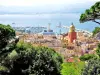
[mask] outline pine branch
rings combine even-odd
[[[94,20],[92,21],[100,25],[100,22],[98,22]]]

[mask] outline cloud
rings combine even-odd
[[[85,3],[98,1],[100,0],[0,0],[0,5],[7,6],[35,6],[33,7],[37,6],[36,7],[40,6],[49,5],[61,5],[66,4],[67,5],[81,3]]]
[[[0,14],[31,14],[29,15],[36,14],[42,14],[43,12],[43,14],[47,13],[45,14],[50,13],[48,14],[52,13],[50,14],[55,13],[55,14],[58,13],[73,13],[71,12],[76,13],[80,13],[84,12],[84,10],[88,8],[92,5],[97,1],[99,0],[0,0]]]

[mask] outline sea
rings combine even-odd
[[[61,26],[69,26],[73,23],[76,28],[78,29],[87,30],[91,32],[93,31],[95,27],[99,26],[99,25],[93,22],[89,21],[90,22],[81,23],[79,22],[80,14],[81,13],[65,13],[61,14],[63,13],[59,13],[53,14],[54,13],[49,14],[45,13],[47,14],[40,13],[42,14],[37,13],[35,14],[8,14],[0,15],[0,23],[3,24],[7,25],[8,24],[12,26],[13,27],[28,27],[26,26],[31,27],[42,27],[40,26],[48,27],[48,24],[50,24],[50,29],[54,30],[54,32],[59,33],[60,33],[60,29],[61,31],[61,33],[65,33],[68,32],[69,29],[65,28],[58,27],[59,25],[60,22],[61,24]]]

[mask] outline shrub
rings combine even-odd
[[[63,63],[62,66],[61,75],[81,75],[81,71],[82,73],[81,69],[82,70],[84,66],[84,62],[75,62],[71,63],[67,62],[68,63]]]
[[[100,59],[96,58],[93,58],[92,60],[91,58],[85,66],[83,70],[82,75],[100,75]]]
[[[51,48],[43,47],[34,47],[31,45],[27,43],[19,42],[16,46],[16,48],[10,53],[8,55],[5,59],[3,64],[2,65],[6,66],[9,70],[11,75],[24,75],[28,74],[27,75],[31,74],[40,75],[60,75],[61,65],[63,61],[61,56],[52,49]]]

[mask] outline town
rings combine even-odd
[[[100,40],[98,39],[99,37],[100,36],[96,37],[92,37],[92,35],[86,32],[82,31],[77,31],[74,25],[72,24],[74,23],[72,23],[69,28],[69,31],[63,34],[56,35],[55,32],[54,33],[52,29],[50,29],[50,25],[48,25],[47,31],[45,27],[44,31],[43,28],[41,31],[43,30],[43,32],[38,32],[33,34],[34,33],[28,33],[27,28],[26,31],[27,31],[26,34],[24,31],[24,33],[20,31],[16,31],[16,36],[18,36],[20,40],[24,41],[25,42],[31,43],[34,46],[45,46],[50,48],[54,48],[53,49],[64,57],[65,62],[67,62],[68,59],[74,57],[79,57],[85,54],[95,54],[95,51],[98,45]]]

